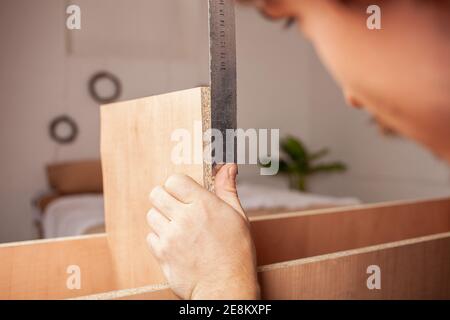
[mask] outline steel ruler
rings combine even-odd
[[[215,163],[228,163],[236,161],[235,146],[235,138],[231,139],[226,139],[227,135],[227,129],[237,129],[237,118],[236,111],[237,105],[236,58],[235,16],[233,0],[209,0],[209,36],[210,58],[210,75],[211,97],[211,124],[212,128],[220,130],[223,138],[223,156],[221,160],[213,153]]]

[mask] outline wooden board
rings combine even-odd
[[[179,172],[186,174],[208,187],[212,186],[211,167],[202,163],[203,155],[203,134],[210,126],[210,94],[208,88],[197,88],[168,94],[102,106],[101,111],[101,147],[104,187],[106,230],[113,260],[114,269],[119,289],[138,287],[165,281],[156,259],[151,254],[146,243],[146,238],[149,231],[146,221],[146,215],[151,206],[148,193],[157,185],[162,185],[171,174]],[[171,158],[173,149],[177,143],[171,140],[172,133],[178,129],[185,129],[192,137],[192,159],[200,159],[199,163],[175,164]]]
[[[259,267],[258,273],[262,291],[262,298],[270,300],[284,299],[288,300],[303,299],[450,299],[450,233],[439,234],[346,251]],[[153,300],[177,298],[167,286],[153,287],[104,293],[80,298],[94,300],[126,299],[131,300],[149,299]],[[367,286],[367,280],[369,276],[366,269],[373,264],[380,267],[381,288],[370,290]]]
[[[271,265],[260,268],[259,276],[263,299],[450,299],[450,233],[419,238],[337,253]],[[367,286],[367,268],[372,265],[380,266],[381,273],[381,290],[369,290]]]
[[[448,278],[450,274],[450,266],[447,253],[450,249],[446,241],[441,247],[441,240],[449,236],[450,226],[450,199],[438,199],[434,200],[412,201],[358,206],[353,208],[340,208],[307,212],[288,213],[277,216],[271,215],[250,220],[260,263],[259,273],[265,299],[345,299],[400,298],[450,298],[448,294]],[[87,299],[168,299],[176,298],[166,287],[155,291],[153,286],[151,289],[142,288],[130,291],[112,292],[94,296]],[[369,291],[365,285],[367,279],[366,268],[372,264],[382,266],[383,284],[387,280],[388,286],[381,291]],[[425,249],[419,249],[427,247],[427,255],[420,256]],[[342,282],[331,281],[333,277],[340,278]],[[402,270],[408,266],[411,265],[411,272]],[[436,245],[438,249],[428,249]],[[435,270],[431,276],[429,270]],[[408,250],[415,250],[411,255]],[[343,278],[342,274],[349,274]]]
[[[25,242],[0,245],[0,299],[62,299],[103,292],[112,290],[116,290],[112,269],[111,258],[105,235],[97,235],[73,238],[66,238]],[[68,277],[67,268],[72,265],[80,266],[81,276],[81,289],[69,290],[66,285]]]
[[[450,198],[443,199],[416,201],[405,201],[393,203],[377,204],[358,206],[351,208],[341,208],[318,210],[306,212],[259,217],[251,219],[252,232],[255,243],[258,259],[258,265],[262,265],[353,249],[450,231]]]
[[[382,248],[387,243],[450,231],[450,199],[433,200],[367,205],[355,207],[313,211],[262,217],[252,219],[251,224],[260,265],[267,265],[280,262],[287,263],[300,259],[311,262],[316,256],[346,252],[380,244]],[[143,287],[151,285],[152,293],[141,289],[131,294],[125,290],[117,293],[113,290],[130,289],[121,287],[116,283],[106,235],[98,235],[68,239],[59,239],[0,245],[0,298],[35,299],[39,298],[52,299],[61,299],[82,296],[111,291],[108,297],[115,294],[121,299],[129,296],[145,298],[169,298],[174,295],[167,289],[162,293],[154,289],[155,285],[164,281],[149,279]],[[80,265],[82,272],[82,290],[67,290],[65,285],[67,278],[66,269],[70,264]]]

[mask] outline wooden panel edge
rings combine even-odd
[[[450,197],[441,197],[437,198],[433,198],[414,200],[404,200],[385,202],[376,203],[368,204],[362,204],[346,206],[342,206],[334,208],[317,209],[283,213],[263,215],[259,216],[249,217],[249,221],[264,221],[276,219],[282,219],[294,217],[307,216],[336,213],[355,211],[361,211],[381,208],[391,208],[395,210],[398,207],[421,204],[440,203],[446,204],[450,204]]]
[[[106,240],[106,233],[100,233],[98,234],[86,235],[67,237],[63,237],[47,239],[42,239],[22,241],[5,243],[0,244],[0,250],[3,248],[18,247],[22,246],[39,245],[55,243],[60,242],[64,242],[78,240],[83,240],[101,238],[105,238]]]
[[[78,297],[69,300],[126,300],[130,299],[135,300],[148,300],[175,299],[179,299],[172,291],[167,283],[163,283],[154,285],[131,289],[127,289],[108,292],[86,296]]]
[[[209,87],[201,87],[202,121],[202,133],[205,137],[205,133],[212,128],[211,117],[211,91]],[[212,169],[212,164],[207,163],[203,163],[203,171],[204,173],[203,184],[206,189],[212,192],[214,191],[214,179]],[[203,143],[203,152],[208,146],[210,141],[204,140]]]

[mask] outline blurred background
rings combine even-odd
[[[96,73],[105,71],[117,77],[121,87],[119,100],[127,100],[209,84],[207,0],[81,0],[75,1],[53,0],[0,0],[0,148],[1,152],[0,181],[0,242],[7,242],[57,236],[68,236],[101,231],[102,208],[101,187],[91,185],[84,191],[76,188],[73,193],[61,186],[70,174],[95,176],[96,162],[81,162],[82,174],[57,164],[99,159],[99,102],[92,98],[88,88],[89,81]],[[321,173],[308,178],[307,192],[289,191],[289,180],[286,175],[260,176],[258,166],[241,166],[239,177],[244,204],[248,209],[265,213],[395,200],[450,196],[450,177],[448,167],[420,147],[406,140],[381,134],[369,115],[346,106],[340,90],[321,64],[309,43],[293,28],[286,30],[282,24],[268,22],[252,9],[238,6],[236,12],[238,87],[238,125],[242,128],[280,128],[282,136],[296,136],[308,150],[316,151],[328,147],[329,153],[324,160],[338,160],[346,166],[346,171]],[[79,130],[71,143],[58,143],[48,134],[51,122],[61,116],[68,116]],[[81,7],[81,30],[67,30],[66,25],[66,7],[73,3]],[[111,82],[104,80],[97,83],[96,90],[106,97],[115,91]],[[293,203],[293,208],[281,208],[285,202]],[[66,135],[63,122],[59,135]],[[273,197],[270,203],[261,198]]]

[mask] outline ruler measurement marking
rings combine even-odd
[[[214,162],[218,163],[227,162],[231,162],[235,157],[235,153],[233,147],[227,145],[226,136],[227,129],[236,129],[236,62],[235,35],[234,4],[232,0],[209,0],[210,62],[211,100],[211,122],[212,128],[220,130],[223,138],[223,158],[214,155]]]

